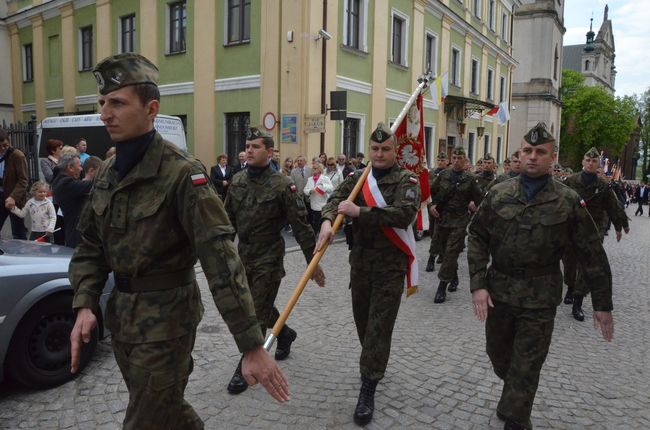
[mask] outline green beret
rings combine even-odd
[[[547,143],[553,143],[556,141],[552,136],[547,130],[545,124],[540,121],[536,126],[531,129],[524,137],[525,141],[534,146]]]
[[[488,154],[487,152],[483,158],[484,161],[490,161],[490,160],[494,161],[494,159],[489,152]]]
[[[447,155],[445,151],[440,151],[437,157],[438,160],[445,160],[447,159]]]
[[[124,87],[139,84],[148,84],[158,86],[159,72],[157,67],[150,61],[146,58],[138,54],[132,53],[125,53],[108,57],[97,64],[93,70],[100,94],[104,95]]]
[[[595,147],[591,147],[584,155],[585,158],[598,158],[600,157],[600,153],[598,151]]]
[[[553,167],[555,171],[556,170],[561,170],[563,169],[561,165],[559,163],[555,163]]]
[[[477,165],[482,165],[483,163],[483,159],[481,158],[479,158],[476,162]]]
[[[253,140],[261,138],[272,138],[272,135],[265,130],[264,130],[262,126],[253,126],[255,127],[250,127],[247,129],[246,140]]]
[[[461,146],[457,146],[453,149],[452,154],[455,155],[461,155],[465,156],[466,154],[465,149]]]
[[[393,136],[392,131],[388,128],[385,127],[384,123],[380,122],[370,136],[370,140],[378,143],[382,143],[384,142]]]

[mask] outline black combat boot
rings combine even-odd
[[[373,380],[362,375],[362,385],[361,387],[357,405],[354,414],[354,420],[356,424],[363,426],[369,423],[372,419],[374,411],[374,400],[375,392],[378,382],[377,380]]]
[[[584,313],[582,309],[583,297],[575,295],[573,299],[573,303],[572,314],[574,318],[578,321],[584,321],[585,318]]]
[[[285,324],[281,330],[278,336],[277,341],[277,346],[275,354],[275,359],[279,361],[284,360],[288,357],[290,353],[291,345],[297,337],[297,333],[292,329]]]
[[[434,303],[444,303],[446,299],[446,291],[448,282],[440,281],[439,285],[436,292],[434,300]]]
[[[508,418],[505,420],[504,430],[528,430],[526,427],[522,426]]]
[[[243,358],[241,359],[227,387],[227,391],[231,394],[239,394],[243,392],[248,388],[248,384],[244,378],[242,374],[242,362]]]
[[[456,292],[459,284],[459,280],[458,275],[459,274],[455,273],[454,277],[450,284],[449,283],[448,291],[450,292]]]
[[[564,304],[573,304],[574,300],[573,290],[568,288],[564,298]]]
[[[436,263],[438,264],[442,264],[443,259],[442,255],[439,255],[437,258]]]
[[[427,263],[425,271],[428,272],[433,272],[435,269],[435,255],[430,255]]]

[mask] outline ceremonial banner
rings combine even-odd
[[[397,162],[404,168],[412,172],[419,178],[421,194],[421,206],[417,216],[417,230],[423,231],[429,229],[429,220],[426,206],[430,198],[430,191],[428,170],[426,166],[426,150],[424,142],[423,95],[419,94],[416,103],[411,106],[406,116],[396,129],[395,135],[397,142]]]

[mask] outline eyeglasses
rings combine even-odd
[[[333,164],[327,164],[327,167],[334,167],[337,165]]]

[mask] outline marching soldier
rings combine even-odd
[[[473,201],[477,206],[482,199],[483,194],[472,175],[463,170],[466,159],[464,147],[457,147],[453,150],[451,168],[443,171],[435,178],[431,186],[432,203],[429,208],[432,217],[436,219],[441,254],[443,258],[438,274],[440,282],[435,295],[434,303],[443,303],[446,299],[446,293],[448,285],[450,292],[456,291],[459,282],[457,273],[458,265],[457,260],[465,245],[466,228],[470,219],[469,204]]]
[[[129,401],[123,425],[125,429],[203,429],[203,423],[192,407],[184,399],[184,391],[193,368],[192,353],[198,323],[204,313],[193,265],[200,260],[215,302],[244,357],[243,372],[250,384],[259,381],[279,401],[288,400],[288,387],[284,375],[262,347],[263,339],[255,316],[253,302],[242,265],[230,237],[234,231],[201,163],[163,138],[154,128],[154,119],[159,111],[158,69],[147,58],[129,53],[106,58],[93,69],[99,88],[99,102],[101,117],[111,138],[116,144],[116,155],[106,162],[94,179],[94,189],[82,213],[78,226],[82,239],[70,261],[69,276],[74,292],[73,305],[77,317],[71,335],[71,372],[77,372],[81,345],[90,341],[97,319],[99,299],[109,272],[114,271],[115,287],[108,301],[105,321],[112,334],[112,348],[129,393]]]
[[[494,173],[496,166],[494,158],[488,153],[482,158],[482,169],[480,173],[476,175],[476,181],[483,195],[487,190],[492,181],[494,181],[495,177],[495,173]]]
[[[515,177],[519,175],[521,166],[520,161],[519,155],[519,151],[515,151],[511,156],[510,161],[509,168],[506,173],[504,164],[504,173],[496,177],[496,178],[492,183],[488,185],[488,190],[493,186],[499,183]]]
[[[363,190],[352,203],[346,200],[363,172],[357,171],[350,175],[334,192],[322,212],[322,221],[317,250],[327,241],[333,240],[332,224],[338,213],[352,217],[354,240],[349,260],[351,265],[350,280],[353,313],[362,350],[360,361],[362,385],[354,415],[355,422],[361,426],[371,422],[374,410],[374,397],[377,384],[383,378],[389,358],[392,332],[400,304],[405,277],[415,285],[417,270],[414,239],[410,227],[420,206],[419,179],[396,163],[396,142],[391,131],[380,123],[370,137],[370,159],[372,163],[372,170],[364,184]],[[401,249],[409,249],[408,254]]]
[[[269,161],[273,152],[274,142],[272,136],[260,127],[252,127],[247,130],[246,145],[245,149],[247,169],[234,177],[225,202],[225,208],[239,238],[238,251],[244,265],[262,335],[266,333],[266,328],[272,328],[280,314],[274,304],[282,279],[285,274],[283,263],[285,252],[285,245],[281,232],[288,221],[308,263],[312,258],[315,242],[314,233],[308,221],[302,193],[290,179],[269,167]],[[283,360],[288,357],[291,345],[298,335],[288,325],[284,325],[277,338],[276,360]],[[242,374],[241,360],[226,390],[232,394],[238,394],[246,390],[248,385]],[[325,278],[321,267],[317,266],[312,277],[320,286],[324,286]]]
[[[598,171],[600,156],[596,148],[591,148],[584,156],[582,161],[583,171],[567,177],[564,183],[578,193],[584,205],[598,227],[600,237],[602,242],[606,233],[607,223],[604,217],[609,217],[615,228],[617,241],[621,240],[623,230],[629,234],[628,219],[623,207],[605,179],[598,177]],[[565,276],[569,281],[564,303],[573,303],[572,314],[577,321],[584,321],[584,313],[582,309],[583,298],[589,291],[589,287],[581,274],[581,269],[576,272],[575,257],[570,256],[565,267]]]
[[[509,173],[511,169],[511,161],[509,157],[508,157],[504,160],[503,165],[503,173]]]
[[[550,179],[548,168],[556,157],[555,141],[541,122],[527,133],[521,147],[522,174],[519,179],[506,181],[491,188],[469,226],[468,256],[474,312],[479,321],[486,321],[486,349],[496,375],[505,382],[497,408],[497,417],[505,422],[504,430],[532,429],[530,418],[541,370],[549,349],[557,307],[562,299],[562,281],[559,263],[560,258],[568,247],[575,246],[584,275],[592,287],[595,325],[600,327],[604,340],[611,341],[613,334],[611,270],[594,222],[581,204],[579,196],[572,190]]]
[[[433,272],[435,268],[435,260],[437,255],[440,255],[439,236],[436,227],[436,221],[434,217],[430,221],[430,232],[431,240],[428,261],[426,267],[426,272]],[[431,172],[430,179],[430,186],[438,175],[447,168],[449,163],[447,157],[446,151],[441,151],[437,157],[437,167]]]

